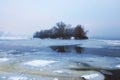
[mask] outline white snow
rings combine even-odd
[[[57,73],[64,73],[64,71],[58,70],[53,72]]]
[[[50,64],[55,63],[57,61],[45,60],[32,60],[34,61],[30,61],[23,64],[36,67],[42,66],[46,66]]]
[[[60,80],[58,78],[54,78],[53,80]]]
[[[115,66],[117,67],[115,68],[119,68],[120,70],[120,64]]]
[[[0,58],[0,62],[4,62],[10,60],[7,58]]]
[[[105,42],[110,45],[120,45],[120,40],[102,40]]]
[[[17,40],[28,39],[27,37],[15,36],[16,37],[12,36],[2,36],[4,37],[0,37],[0,40]]]
[[[26,77],[17,76],[13,76],[7,79],[10,80],[28,80],[28,78]]]
[[[88,80],[104,80],[104,76],[101,74],[96,73],[92,74],[86,75],[81,76]]]

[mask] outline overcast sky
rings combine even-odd
[[[62,21],[66,23],[66,24],[70,24],[74,26],[75,26],[78,24],[82,24],[85,28],[85,29],[89,31],[88,35],[90,36],[107,37],[120,37],[120,0],[0,0],[0,31],[7,32],[9,32],[13,34],[23,34],[27,35],[32,34],[36,31],[38,31],[42,29],[48,29],[54,26],[56,22]]]

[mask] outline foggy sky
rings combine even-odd
[[[78,24],[82,24],[85,28],[85,29],[89,31],[88,34],[91,37],[95,36],[98,37],[116,37],[116,38],[120,37],[120,0],[0,0],[0,31],[7,32],[14,34],[18,34],[31,35],[35,32],[40,30],[43,29],[48,29],[54,26],[56,22],[62,21],[66,23],[67,24],[71,24],[73,27],[77,25]]]

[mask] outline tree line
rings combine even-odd
[[[73,28],[74,27],[70,27],[72,26],[68,24],[68,25],[63,22],[60,22],[56,23],[56,24],[53,28],[46,30],[42,30],[35,33],[34,33],[33,37],[36,38],[42,38],[40,39],[48,38],[57,39],[55,38],[66,39],[71,39],[71,37],[74,37],[76,39],[88,39],[87,35],[87,31],[85,31],[82,25],[77,25],[77,26]]]

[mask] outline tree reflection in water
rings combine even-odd
[[[50,46],[51,49],[57,52],[62,52],[63,53],[68,52],[72,52],[81,53],[85,50],[81,47],[76,45],[62,45],[58,46]]]

